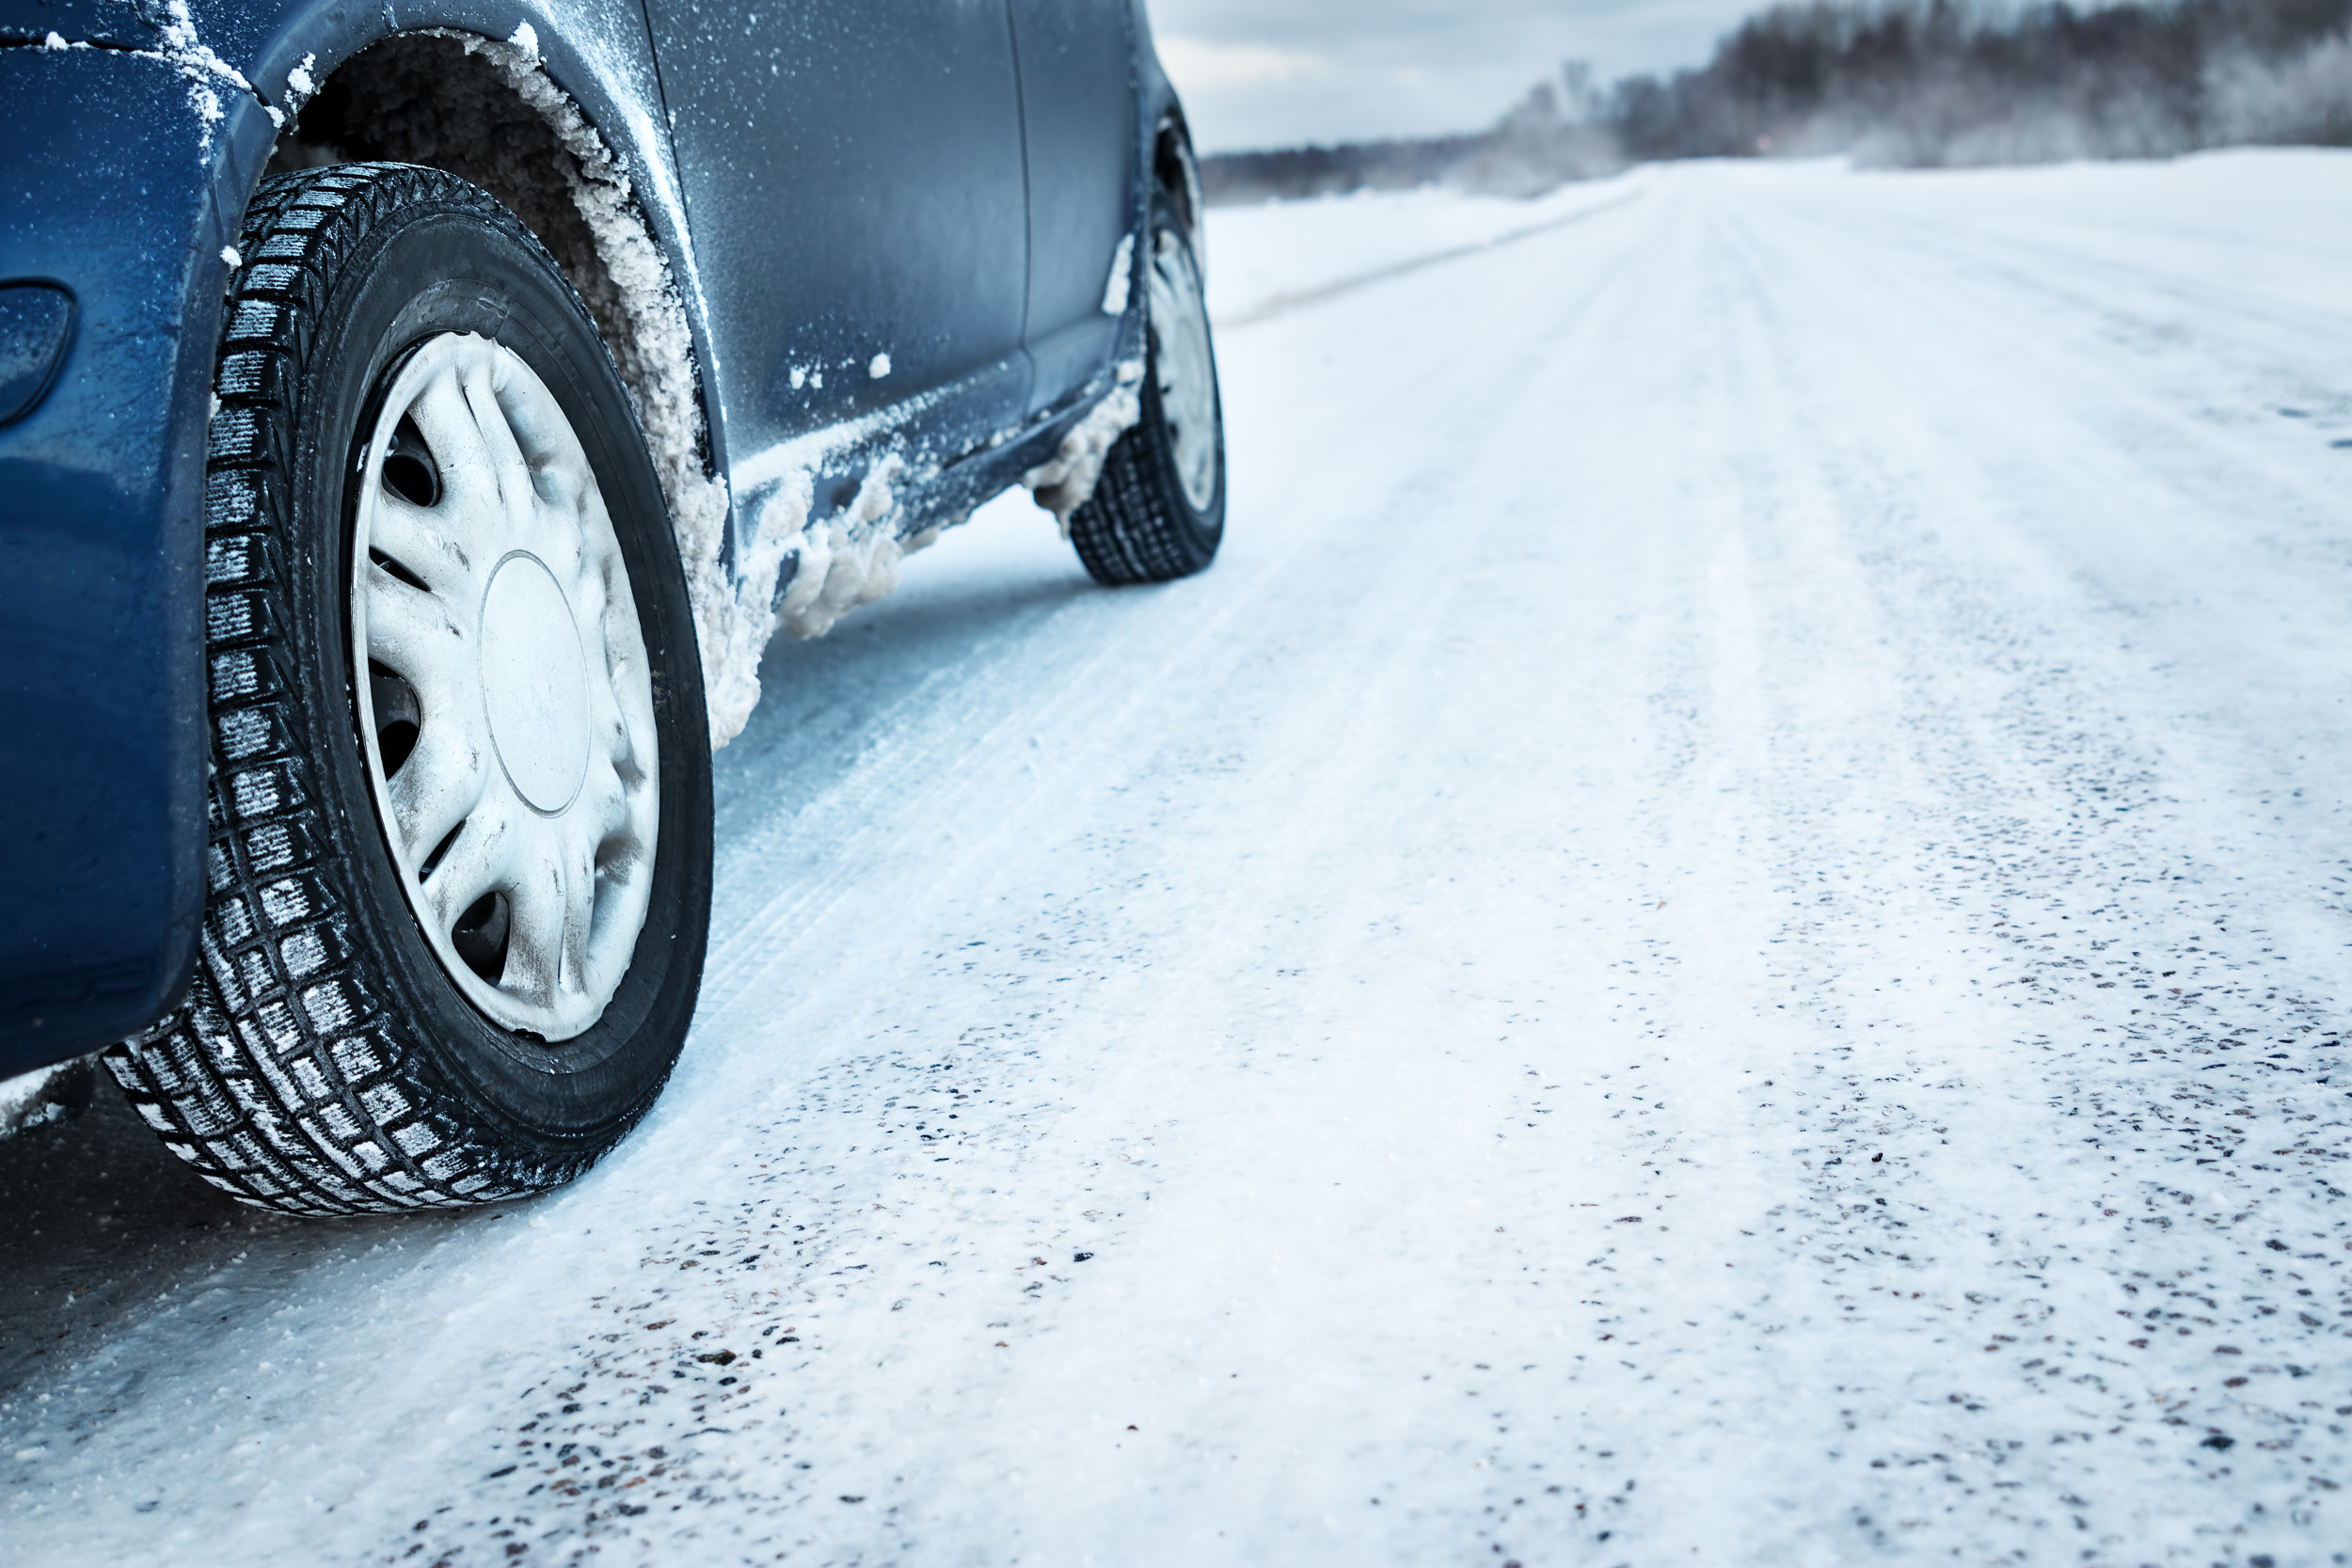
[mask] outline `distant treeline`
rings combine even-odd
[[[1234,202],[1438,182],[1502,194],[1529,194],[1648,159],[1846,152],[1866,165],[1905,166],[2042,162],[2073,157],[2163,156],[2213,146],[2256,143],[2352,145],[2352,0],[2175,0],[2079,10],[2064,3],[1995,9],[1959,0],[1781,5],[1752,17],[1720,41],[1708,64],[1663,78],[1639,74],[1600,88],[1580,62],[1537,86],[1489,131],[1472,135],[1211,156],[1201,171],[1212,200]]]

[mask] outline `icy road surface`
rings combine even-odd
[[[0,1147],[0,1559],[11,1563],[1728,1564],[1880,1560],[2319,1565],[2352,1550],[2352,1245],[2344,1004],[2352,975],[2352,155],[2270,152],[2155,166],[1864,177],[1823,166],[1668,168],[1485,217],[1427,196],[1218,214],[1211,252],[1224,310],[1234,507],[1216,569],[1166,590],[1101,592],[1018,499],[911,565],[903,594],[820,642],[775,649],[752,728],[720,757],[721,878],[707,992],[682,1069],[651,1123],[590,1180],[539,1203],[394,1222],[296,1225],[227,1209],[114,1107]],[[1530,227],[1572,218],[1428,267],[1399,262]]]

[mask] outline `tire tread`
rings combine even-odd
[[[1202,544],[1199,531],[1169,499],[1167,481],[1159,471],[1165,460],[1152,444],[1161,435],[1150,422],[1148,418],[1122,435],[1108,452],[1092,497],[1072,515],[1071,538],[1084,566],[1099,581],[1114,586],[1173,580],[1201,571],[1215,555],[1215,543]]]
[[[551,1158],[526,1154],[469,1128],[432,1063],[372,995],[322,816],[289,680],[295,657],[286,554],[299,547],[290,499],[295,418],[292,391],[339,260],[376,219],[417,198],[478,203],[494,221],[514,224],[492,198],[449,175],[413,166],[359,164],[280,176],[264,183],[247,212],[215,379],[205,485],[205,601],[211,764],[206,868],[210,893],[191,995],[179,1013],[105,1053],[105,1063],[138,1114],[207,1182],[243,1203],[297,1214],[327,1215],[485,1203],[563,1183],[593,1161],[593,1153]]]

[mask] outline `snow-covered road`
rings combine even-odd
[[[395,1222],[294,1224],[228,1210],[112,1105],[0,1148],[0,1560],[10,1563],[1725,1564],[1880,1560],[2341,1564],[2352,1541],[2352,155],[2279,152],[2025,172],[1864,177],[1820,164],[1656,168],[1525,206],[1417,196],[1217,214],[1212,245],[1232,446],[1232,531],[1212,573],[1159,591],[1099,592],[1025,502],[1001,503],[915,562],[898,597],[766,661],[764,705],[719,763],[721,877],[708,986],[684,1066],[652,1122],[590,1179],[539,1203]]]

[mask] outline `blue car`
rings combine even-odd
[[[0,0],[0,1079],[99,1052],[138,1112],[208,1182],[246,1203],[313,1215],[497,1201],[568,1180],[621,1139],[655,1099],[684,1040],[707,948],[712,851],[710,754],[747,721],[771,634],[816,635],[894,583],[900,560],[999,491],[1026,484],[1104,584],[1169,579],[1209,564],[1224,527],[1222,419],[1200,279],[1200,199],[1182,109],[1157,63],[1140,0]]]

